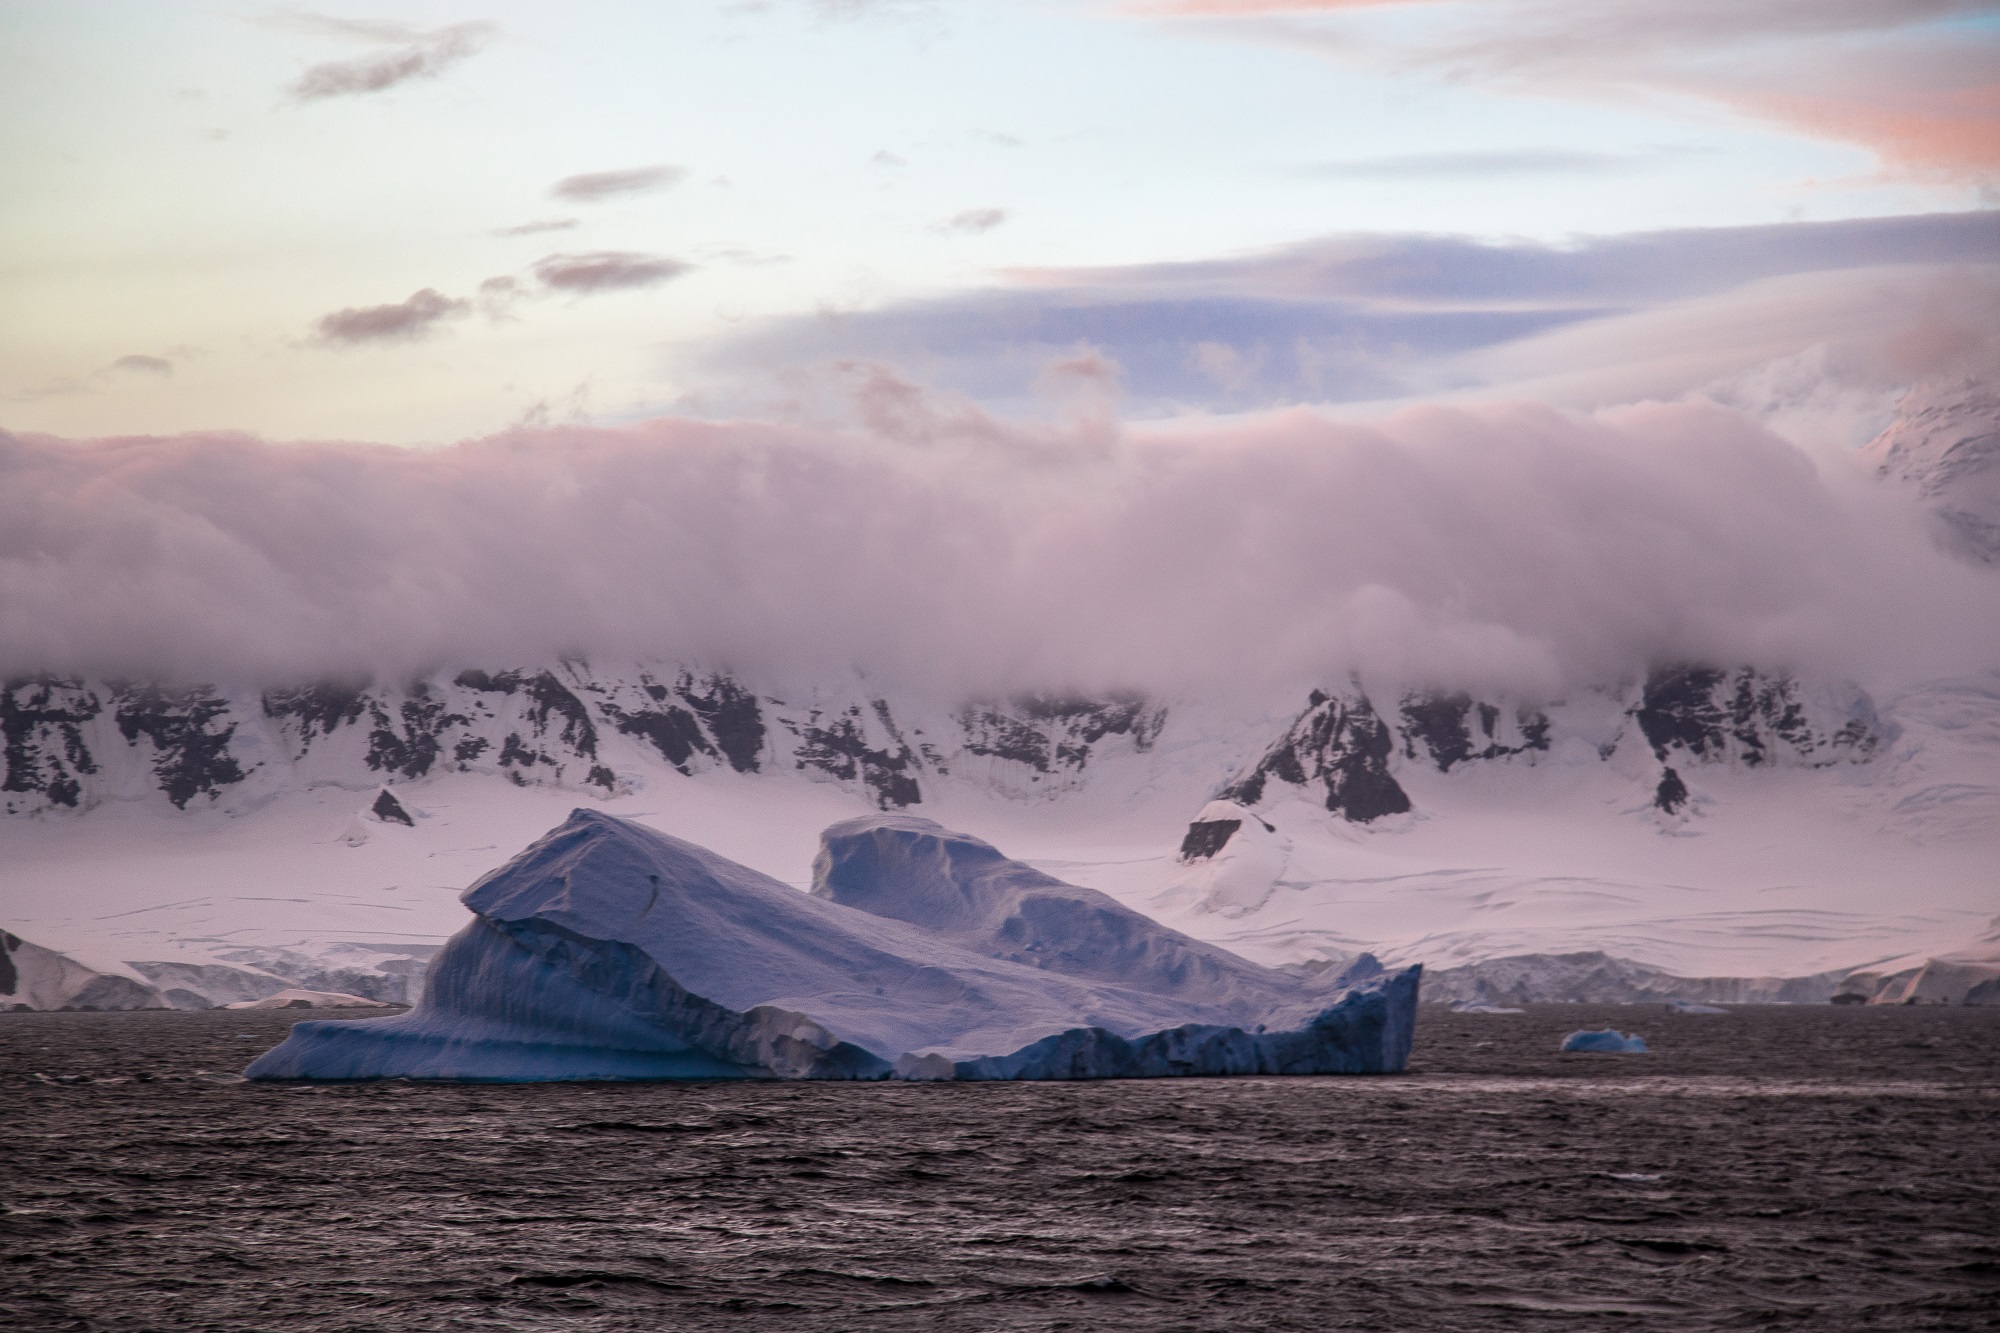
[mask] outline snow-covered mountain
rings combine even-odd
[[[176,809],[245,813],[284,790],[325,783],[351,787],[422,779],[448,772],[500,776],[518,786],[548,786],[600,796],[636,791],[661,767],[687,777],[725,768],[744,775],[786,770],[849,786],[883,810],[920,805],[926,783],[958,774],[1010,796],[1043,800],[1073,789],[1100,750],[1146,751],[1164,723],[1165,709],[1137,696],[1098,700],[1036,698],[964,704],[943,713],[903,713],[857,682],[844,691],[755,692],[727,674],[654,664],[607,673],[574,660],[531,669],[465,669],[402,685],[323,683],[269,692],[38,678],[8,683],[0,693],[0,730],[6,745],[0,808],[10,815],[89,810],[107,801],[164,800]]]
[[[1736,668],[1676,665],[1637,681],[1530,706],[1454,692],[1381,693],[1350,677],[1312,691],[1289,710],[1128,697],[1095,700],[1028,697],[943,707],[887,696],[856,678],[837,688],[759,689],[728,673],[655,663],[611,668],[571,660],[532,668],[465,668],[407,684],[351,683],[265,691],[32,678],[0,692],[6,751],[6,923],[20,939],[12,1004],[225,1003],[296,986],[402,1000],[463,914],[450,896],[582,801],[694,838],[779,878],[801,884],[819,828],[863,810],[924,812],[1024,848],[1044,867],[1270,965],[1344,959],[1364,949],[1433,966],[1432,995],[1683,992],[1765,998],[1831,994],[1846,973],[1912,954],[1946,955],[1992,915],[2000,807],[2000,677],[1937,684],[1880,705],[1862,692]],[[1546,961],[1582,951],[1607,955],[1611,971]],[[56,968],[24,942],[89,965]]]
[[[463,661],[414,679],[332,680],[275,688],[23,675],[0,688],[0,1003],[46,1006],[228,1003],[299,987],[401,1001],[466,915],[455,895],[581,804],[653,826],[803,889],[820,829],[868,811],[926,814],[1263,965],[1324,966],[1369,949],[1391,963],[1425,962],[1431,998],[1825,999],[1840,989],[1880,1000],[1984,994],[2000,881],[2000,667],[1883,692],[1726,661],[1672,661],[1557,698],[1508,698],[1469,689],[1400,687],[1339,672],[1274,698],[1248,686],[1190,697],[1034,695],[969,700],[861,677],[773,680],[702,661]],[[2000,551],[2000,397],[1967,381],[1915,391],[1862,461],[1933,510],[1956,577],[1983,580]]]
[[[1897,420],[1868,447],[1866,456],[1881,477],[1912,487],[1935,515],[1947,545],[1967,558],[1988,564],[2000,563],[2000,395],[1978,380],[1936,382],[1913,391],[1902,401]]]

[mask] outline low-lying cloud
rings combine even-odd
[[[434,289],[426,288],[414,293],[402,302],[337,310],[321,317],[315,325],[318,340],[325,345],[346,346],[373,343],[413,341],[427,336],[443,320],[465,314],[470,308],[468,301],[447,297]]]
[[[2000,663],[2000,580],[1939,555],[1909,498],[1847,465],[1819,463],[1743,416],[1711,405],[1645,406],[1585,417],[1527,404],[1418,408],[1366,426],[1299,410],[1243,421],[1130,432],[1094,409],[1061,426],[1012,424],[874,371],[865,377],[847,425],[656,421],[628,428],[524,430],[432,452],[350,444],[277,444],[231,435],[75,441],[0,434],[0,669],[259,682],[544,660],[566,653],[608,662],[649,656],[729,667],[769,682],[813,680],[858,668],[888,686],[922,686],[946,701],[1015,688],[1194,690],[1279,698],[1358,669],[1366,679],[1548,695],[1673,661],[1744,662],[1872,683]]]

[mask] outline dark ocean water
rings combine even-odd
[[[1637,1008],[1551,1006],[1517,1017],[1423,1013],[1411,1074],[1396,1077],[962,1085],[255,1085],[228,1078],[301,1015],[274,1012],[0,1015],[0,1327],[17,1330],[1495,1329],[1996,1329],[2000,1315],[2000,1010],[1771,1008],[1703,1018]],[[1646,1056],[1557,1055],[1562,1033],[1609,1024],[1643,1033],[1655,1049]]]

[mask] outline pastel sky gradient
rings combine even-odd
[[[1374,4],[1295,0],[771,0],[767,3],[318,3],[310,11],[252,4],[13,0],[0,16],[0,428],[75,436],[235,429],[275,438],[438,444],[540,422],[615,425],[651,417],[812,416],[851,388],[861,361],[1014,416],[1061,415],[1083,381],[1115,386],[1124,416],[1170,418],[1318,403],[1359,411],[1412,398],[1514,393],[1582,407],[1676,395],[1814,355],[1847,357],[1873,391],[1990,335],[2000,250],[2000,5],[1959,0],[1477,0]]]

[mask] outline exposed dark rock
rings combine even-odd
[[[598,786],[609,792],[615,790],[617,781],[614,771],[607,767],[599,765],[591,767],[586,779],[589,784]]]
[[[1417,742],[1421,741],[1439,770],[1448,772],[1453,765],[1473,756],[1473,742],[1466,722],[1473,703],[1469,695],[1462,693],[1406,697],[1400,708],[1403,721],[1405,757],[1417,759]],[[1484,729],[1491,735],[1491,723],[1485,716],[1488,706],[1481,704],[1482,722],[1488,723]]]
[[[309,749],[314,734],[331,735],[341,727],[357,722],[368,707],[367,686],[326,682],[292,689],[265,691],[262,700],[263,711],[269,718],[297,720],[301,754]]]
[[[684,775],[692,775],[690,762],[696,753],[715,756],[717,751],[704,734],[694,714],[679,706],[670,704],[660,708],[626,712],[609,703],[599,705],[620,733],[639,737],[652,743],[662,756]]]
[[[1039,773],[1048,774],[1053,747],[1049,737],[1029,723],[987,707],[968,707],[961,711],[959,722],[966,735],[965,750],[974,755],[1004,759],[1024,764]]]
[[[386,787],[381,789],[371,807],[371,811],[375,817],[385,822],[396,822],[411,827],[415,826],[414,819],[392,793]]]
[[[901,808],[921,802],[921,793],[914,774],[914,756],[906,745],[894,753],[870,747],[860,725],[861,711],[858,706],[820,726],[818,712],[796,727],[800,743],[794,754],[798,769],[814,769],[845,781],[860,780],[874,796],[880,809]]]
[[[761,707],[755,695],[744,689],[729,677],[717,674],[699,682],[685,673],[678,682],[676,691],[704,722],[717,747],[736,772],[757,772],[766,733]]]
[[[1249,806],[1261,800],[1269,777],[1300,786],[1318,782],[1324,787],[1326,808],[1356,823],[1410,811],[1409,797],[1389,771],[1388,762],[1395,740],[1366,697],[1357,691],[1344,699],[1314,690],[1307,710],[1247,775],[1226,787],[1221,796]]]
[[[410,696],[402,701],[393,720],[382,701],[372,699],[368,706],[372,724],[366,761],[370,769],[391,772],[413,780],[429,773],[442,751],[441,733],[453,727],[469,725],[471,718],[449,710],[444,700],[432,697],[424,685],[413,686]]]
[[[20,946],[20,940],[9,933],[0,932],[0,995],[12,995],[16,993],[18,981],[18,972],[11,955]]]
[[[543,738],[549,733],[553,719],[561,719],[560,742],[573,753],[584,758],[596,758],[597,734],[585,704],[550,671],[528,673],[513,671],[490,674],[483,671],[465,670],[455,678],[455,685],[481,693],[524,694],[529,702],[526,714],[536,739]]]
[[[1185,863],[1209,858],[1219,853],[1241,826],[1241,820],[1230,819],[1191,822],[1180,848],[1179,859]]]
[[[128,685],[115,690],[115,721],[123,738],[135,746],[143,735],[154,747],[153,771],[160,789],[177,808],[184,808],[198,794],[217,800],[223,787],[242,781],[246,775],[229,749],[237,725],[233,721],[213,730],[210,725],[227,714],[230,705],[204,685],[174,691],[151,685]]]
[[[1865,758],[1880,741],[1866,716],[1851,717],[1825,735],[1816,730],[1796,683],[1789,678],[1768,676],[1748,667],[1729,673],[1701,666],[1675,666],[1652,671],[1633,715],[1656,757],[1664,762],[1676,748],[1699,762],[1732,759],[1751,769],[1778,761],[1784,751],[1815,767],[1847,758]]]
[[[1725,714],[1711,697],[1724,676],[1719,670],[1697,667],[1675,667],[1656,670],[1649,675],[1639,708],[1633,714],[1656,757],[1664,761],[1670,749],[1678,746],[1698,758],[1719,752],[1723,746]]]
[[[102,702],[79,682],[47,677],[32,677],[8,682],[0,690],[0,745],[4,746],[5,775],[0,780],[0,792],[40,795],[53,804],[74,808],[79,805],[82,792],[80,777],[96,773],[99,769],[84,740],[81,727],[102,712]]]
[[[505,739],[498,762],[503,768],[512,767],[527,767],[539,762],[553,762],[544,755],[528,748],[518,733],[510,733]]]
[[[1165,723],[1166,711],[1135,695],[1096,700],[1067,697],[1024,695],[1007,705],[975,704],[962,708],[957,717],[968,753],[1020,762],[1043,776],[1059,770],[1078,771],[1086,766],[1096,745],[1109,735],[1130,736],[1136,750],[1147,751]]]
[[[1684,782],[1673,768],[1666,767],[1655,791],[1654,806],[1669,814],[1676,813],[1685,806],[1689,798],[1689,792]]]
[[[1404,757],[1415,760],[1426,756],[1442,771],[1448,772],[1454,765],[1474,759],[1491,760],[1549,749],[1549,718],[1537,709],[1519,708],[1513,714],[1520,741],[1510,745],[1502,736],[1500,725],[1504,712],[1498,705],[1475,701],[1466,693],[1440,694],[1406,696],[1400,707]]]

